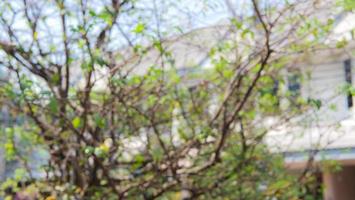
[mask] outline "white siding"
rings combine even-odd
[[[331,122],[336,122],[344,119],[350,116],[351,112],[347,105],[347,96],[342,90],[346,83],[345,78],[344,63],[340,61],[340,62],[329,63],[325,64],[321,64],[311,67],[304,66],[303,69],[304,72],[309,71],[310,75],[309,79],[305,78],[302,88],[303,96],[311,98],[318,99],[322,101],[322,107],[319,112],[319,116],[324,120]],[[355,70],[353,67],[352,71],[353,77],[353,84],[355,81]],[[336,110],[329,109],[335,106]]]
[[[316,112],[312,112],[312,114],[316,113],[317,118],[309,117],[308,123],[285,124],[271,130],[265,140],[272,150],[277,151],[300,151],[308,149],[324,149],[355,147],[355,115],[352,114],[352,109],[348,108],[347,99],[347,95],[342,90],[346,83],[345,77],[344,60],[340,61],[309,66],[302,65],[301,70],[306,74],[308,71],[311,75],[303,81],[301,85],[301,93],[304,98],[312,98],[322,100],[322,108]],[[352,59],[352,84],[355,85],[355,61]],[[336,106],[336,110],[331,110],[330,107],[332,105]]]

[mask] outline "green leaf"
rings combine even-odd
[[[158,147],[156,148],[154,148],[151,153],[152,153],[153,160],[156,162],[160,162],[163,158],[164,157],[164,153],[162,149]]]
[[[51,82],[55,84],[58,84],[60,79],[60,75],[58,74],[54,74],[51,78]]]
[[[232,20],[231,18],[231,22],[237,29],[241,29],[243,25],[243,23],[234,18]]]
[[[106,120],[99,115],[97,113],[94,117],[96,125],[98,126],[96,127],[103,128],[104,128],[106,124],[105,121]]]
[[[25,178],[26,178],[27,174],[27,173],[26,169],[22,168],[19,168],[15,170],[14,175],[14,179],[19,181]]]
[[[93,16],[97,16],[96,12],[94,10],[90,9],[89,12],[90,16],[95,17]]]
[[[78,45],[80,49],[83,49],[85,46],[85,41],[82,39],[81,38],[78,42]]]
[[[5,153],[5,156],[6,160],[10,160],[14,159],[16,152],[15,148],[12,142],[10,141],[4,144]]]
[[[344,39],[342,40],[337,42],[336,45],[337,48],[343,48],[349,43]]]
[[[95,148],[91,146],[87,146],[89,147],[86,147],[84,151],[85,153],[85,154],[89,155],[93,153],[94,153]]]
[[[160,53],[164,53],[164,49],[160,41],[155,41],[154,44],[153,44],[156,49],[159,50]]]
[[[355,8],[355,0],[341,0],[341,3],[343,7],[345,10],[349,11]]]
[[[261,66],[259,63],[257,64],[256,65],[252,67],[251,72],[253,73],[257,73],[261,70]]]
[[[337,109],[337,105],[335,104],[331,104],[330,103],[329,108],[331,111],[336,111]]]
[[[108,155],[110,148],[109,146],[108,146],[104,143],[102,144],[98,147],[95,147],[94,150],[94,154],[97,156],[102,158]]]
[[[74,128],[79,128],[81,124],[81,119],[79,117],[75,117],[72,121],[72,124]]]
[[[144,24],[140,22],[140,23],[137,24],[133,31],[134,33],[138,34],[142,33],[145,29],[146,28],[145,25],[146,24]]]
[[[152,95],[148,96],[147,100],[147,104],[149,107],[155,105],[157,102],[158,98],[156,96]]]
[[[31,88],[33,84],[32,80],[28,79],[26,76],[22,75],[21,78],[20,82],[21,86],[22,87],[24,88],[22,89],[29,89]]]
[[[84,71],[89,72],[93,70],[92,67],[92,63],[88,61],[86,62],[81,63],[80,67],[84,70]]]
[[[254,38],[254,34],[251,30],[247,29],[244,29],[241,34],[242,39],[243,39],[247,38],[245,37],[249,35],[251,38]]]
[[[322,105],[322,101],[318,99],[313,99],[309,98],[307,101],[309,105],[310,105],[318,109],[319,110],[320,109]]]
[[[110,25],[112,25],[113,21],[112,23],[112,17],[111,13],[109,13],[108,11],[104,11],[102,12],[97,16],[104,21],[106,23]]]
[[[58,103],[56,99],[55,98],[51,98],[49,104],[48,103],[49,109],[52,113],[57,113],[58,111]]]
[[[101,67],[107,65],[106,61],[101,57],[97,57],[96,60],[96,61]]]
[[[134,161],[135,159],[135,164],[133,164],[132,168],[134,169],[138,169],[142,164],[145,160],[144,156],[141,154],[137,154],[136,156],[135,154]]]

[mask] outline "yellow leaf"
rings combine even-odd
[[[56,200],[56,197],[55,197],[51,195],[52,196],[48,196],[45,200]]]
[[[79,128],[79,127],[81,123],[81,119],[78,117],[76,117],[72,120],[72,124],[74,128]]]
[[[34,32],[33,35],[34,40],[37,40],[38,38],[38,32]]]

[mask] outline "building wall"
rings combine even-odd
[[[340,60],[339,61],[331,62],[320,64],[307,66],[303,66],[304,82],[302,85],[302,92],[304,97],[308,98],[308,97],[322,100],[322,107],[320,111],[320,117],[324,120],[330,122],[336,122],[348,118],[351,114],[351,109],[348,108],[347,100],[347,96],[344,92],[343,89],[346,84],[345,75],[344,64],[345,58],[344,61]],[[355,70],[352,66],[353,84],[355,81]],[[354,60],[351,65],[354,66]]]
[[[325,189],[324,192],[324,200],[354,200],[355,198],[355,166],[344,166],[341,171],[334,173],[324,173],[323,176],[323,181]]]

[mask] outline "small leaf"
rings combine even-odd
[[[87,147],[86,147],[84,151],[85,153],[85,154],[89,155],[95,152],[93,151],[95,150],[94,147],[90,146],[89,146]]]
[[[140,22],[140,24],[139,22],[135,28],[134,28],[133,32],[137,34],[138,34],[142,33],[145,29],[145,24],[144,24]]]
[[[72,124],[74,128],[79,128],[81,124],[81,119],[79,117],[75,117],[72,121]]]
[[[162,149],[160,148],[154,148],[151,153],[152,153],[153,160],[156,162],[160,162],[164,156],[164,153]]]
[[[144,156],[141,154],[136,154],[134,158],[135,162],[132,166],[132,169],[136,170],[137,169],[140,167],[145,160]]]
[[[97,146],[94,150],[94,154],[99,157],[103,158],[103,157],[107,156],[108,152],[109,154],[110,147],[108,146],[104,143],[102,144],[98,147]]]
[[[56,200],[56,197],[55,197],[51,195],[51,196],[46,197],[46,199],[44,200]]]
[[[336,48],[340,48],[338,49],[343,48],[349,43],[345,40],[345,39],[342,40],[337,42],[336,44]]]
[[[308,99],[308,101],[307,101],[309,105],[310,105],[318,109],[319,110],[320,109],[322,105],[322,101],[318,99],[310,99],[312,98]]]
[[[231,22],[237,29],[241,29],[243,25],[243,23],[239,21],[234,18],[230,20],[232,21]]]
[[[59,83],[60,79],[60,78],[59,74],[54,74],[51,78],[52,83],[57,84]]]
[[[162,43],[159,41],[155,41],[154,44],[153,44],[156,49],[159,50],[160,53],[164,53],[164,49]]]
[[[99,115],[97,113],[94,117],[95,122],[97,127],[102,128],[104,128],[106,124],[105,121],[106,120]]]
[[[97,16],[104,21],[106,23],[110,25],[112,25],[113,21],[112,22],[112,17],[111,13],[107,11],[104,11],[102,12]]]
[[[106,61],[101,57],[97,57],[96,60],[96,61],[101,67],[107,65]]]
[[[27,171],[23,168],[19,168],[15,170],[14,175],[14,179],[19,181],[20,180],[21,180],[26,177],[27,173]]]
[[[90,16],[94,17],[95,16],[97,15],[95,11],[91,9],[89,11]]]
[[[12,142],[8,142],[4,144],[5,154],[5,156],[6,160],[10,160],[14,159],[16,152],[15,148]]]
[[[34,32],[33,35],[33,39],[36,40],[38,39],[38,32]]]
[[[55,98],[51,98],[49,104],[48,103],[49,108],[52,113],[57,113],[58,111],[58,103],[56,99]]]

